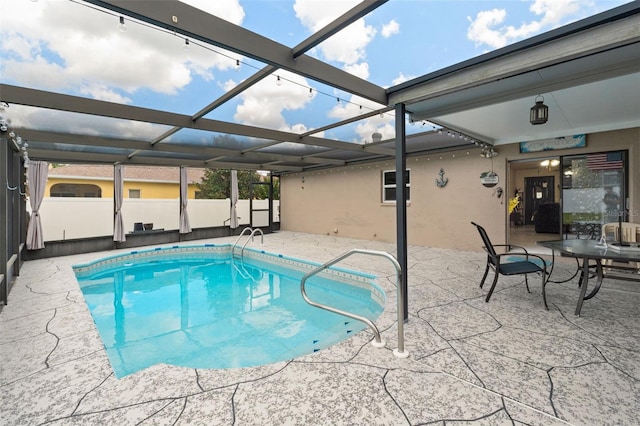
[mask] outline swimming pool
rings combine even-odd
[[[365,328],[366,324],[309,305],[301,298],[300,279],[319,264],[248,248],[241,260],[232,256],[231,245],[208,245],[182,246],[136,251],[73,267],[86,302],[101,337],[114,372],[119,378],[159,363],[195,368],[232,368],[262,365],[294,358],[320,350],[343,340]],[[375,320],[384,311],[385,293],[374,282],[375,276],[333,267],[310,279],[305,289],[313,299]]]

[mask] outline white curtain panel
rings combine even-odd
[[[123,203],[123,165],[116,165],[114,168],[114,207],[115,211],[114,222],[114,230],[113,241],[118,242],[122,242],[126,240],[123,217],[121,210]]]
[[[230,228],[235,230],[239,226],[237,214],[237,204],[239,195],[238,190],[237,170],[231,170],[231,197],[230,220]]]
[[[26,245],[28,250],[36,250],[44,248],[43,231],[39,211],[44,196],[48,174],[48,163],[43,161],[29,161],[29,165],[27,173],[29,189],[30,202],[32,213],[28,224],[26,240]]]
[[[180,214],[179,233],[183,234],[192,232],[190,225],[189,218],[187,209],[188,201],[188,182],[187,171],[186,167],[180,167]]]

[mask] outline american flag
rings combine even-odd
[[[587,167],[591,170],[602,170],[623,169],[623,160],[622,153],[618,152],[610,152],[612,153],[591,154],[587,155]]]

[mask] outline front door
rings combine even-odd
[[[535,213],[540,205],[542,204],[555,202],[555,194],[554,190],[555,182],[554,176],[539,176],[537,177],[525,177],[525,198],[524,202],[525,212],[524,224],[529,225],[534,224],[534,219]]]

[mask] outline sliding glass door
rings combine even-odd
[[[627,190],[627,151],[611,151],[607,152],[562,157],[562,230],[565,238],[599,238],[603,224],[620,220],[625,221],[627,214],[626,210]]]

